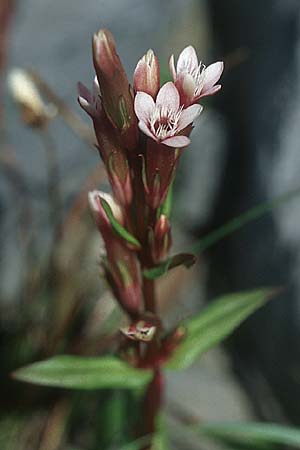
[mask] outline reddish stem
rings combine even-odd
[[[155,284],[153,280],[149,280],[145,278],[144,277],[143,282],[144,293],[145,309],[146,311],[154,313],[156,312],[156,301],[155,288]]]
[[[143,404],[144,422],[144,431],[145,435],[152,435],[156,430],[158,413],[159,413],[161,407],[164,387],[164,377],[161,369],[157,367],[155,369],[153,378],[146,391]]]

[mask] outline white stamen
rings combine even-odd
[[[166,106],[156,105],[149,119],[149,125],[152,132],[159,140],[163,140],[167,138],[175,135],[178,129],[179,121],[183,109],[183,105],[177,110],[173,110]]]
[[[190,74],[193,78],[195,82],[195,86],[196,85],[194,94],[195,96],[200,95],[201,92],[203,88],[205,77],[205,71],[206,67],[201,61],[198,66],[194,66],[191,62],[190,60],[186,61],[185,60],[185,65],[181,71],[181,72]]]

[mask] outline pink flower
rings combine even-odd
[[[221,88],[221,84],[216,84],[220,78],[224,68],[224,64],[220,61],[212,64],[207,67],[201,62],[199,63],[195,49],[191,46],[187,46],[181,53],[178,59],[176,69],[175,71],[174,55],[171,56],[169,63],[170,71],[176,86],[180,94],[181,104],[187,106],[196,102],[202,97],[212,95],[219,91]]]
[[[144,92],[137,92],[135,99],[135,112],[139,120],[139,126],[140,130],[155,141],[171,147],[179,148],[187,146],[191,141],[188,137],[180,134],[185,128],[193,122],[195,118],[199,116],[202,110],[202,106],[198,105],[193,105],[185,109],[180,104],[180,98],[179,93],[173,82],[168,82],[162,86],[159,91],[155,102],[151,96]]]

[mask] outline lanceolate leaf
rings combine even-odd
[[[104,357],[85,357],[65,355],[60,355],[41,362],[34,363],[18,370],[13,375],[15,379],[35,384],[65,388],[78,389],[91,389],[112,388],[131,389],[144,387],[150,380],[152,375],[150,370],[142,370],[133,368],[123,361],[115,357],[110,356]]]
[[[140,249],[141,245],[138,240],[123,227],[115,218],[112,211],[110,206],[106,200],[102,198],[101,199],[101,204],[116,234],[122,238],[126,241],[136,249]]]
[[[117,450],[141,450],[150,446],[153,436],[151,435],[147,435],[140,438],[139,438],[134,441],[117,448]]]
[[[143,271],[143,276],[148,279],[156,279],[167,273],[171,269],[182,265],[188,268],[195,264],[196,260],[195,255],[187,253],[180,253],[169,258],[165,261],[159,265],[149,269]]]
[[[171,358],[167,363],[167,367],[175,369],[183,369],[188,367],[203,353],[223,340],[236,328],[240,325],[240,323],[261,306],[273,295],[277,292],[273,289],[259,289],[259,290],[230,294],[222,297],[211,304],[201,313],[197,316],[183,323],[186,330],[186,336],[177,348]]]
[[[246,212],[234,218],[215,230],[214,230],[192,245],[189,249],[193,252],[202,252],[209,248],[221,240],[253,221],[258,219],[274,209],[299,196],[300,194],[300,188],[298,187],[268,201],[260,203],[252,208],[248,209]]]
[[[270,448],[270,445],[290,446],[300,448],[300,429],[293,427],[283,426],[275,424],[259,423],[226,423],[216,423],[199,426],[197,429],[200,433],[215,438],[220,441],[230,443],[232,449],[232,445],[244,445],[248,448]]]
[[[173,197],[173,192],[174,180],[173,180],[169,188],[167,196],[161,208],[160,214],[163,214],[170,218],[172,209]]]

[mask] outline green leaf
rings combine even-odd
[[[146,435],[131,442],[120,447],[118,447],[118,450],[141,450],[145,448],[145,446],[149,446],[151,444],[152,436],[150,435]]]
[[[66,355],[60,355],[47,360],[35,363],[17,370],[12,376],[18,380],[41,385],[75,389],[94,389],[111,388],[132,389],[144,387],[151,379],[152,374],[150,370],[143,370],[134,368],[130,366],[125,362],[115,357],[110,356],[104,357],[85,357]]]
[[[192,254],[186,253],[180,253],[169,258],[165,261],[157,266],[143,271],[143,276],[148,279],[156,279],[164,275],[173,268],[183,265],[187,268],[189,268],[196,263],[196,256]]]
[[[300,195],[300,188],[292,190],[269,201],[261,203],[229,221],[222,226],[208,234],[190,247],[190,251],[195,252],[202,252],[213,245],[249,223],[263,216],[274,209]]]
[[[153,450],[168,450],[170,449],[169,440],[167,434],[165,419],[165,418],[161,412],[157,417],[156,420],[156,431],[154,434],[152,442],[152,446]]]
[[[126,241],[132,246],[136,249],[140,249],[141,245],[139,241],[121,225],[120,224],[115,218],[108,202],[103,198],[101,198],[101,204],[111,224],[113,229],[118,236],[122,238]]]
[[[173,192],[174,182],[174,178],[168,190],[167,196],[161,208],[160,213],[161,214],[163,214],[169,218],[170,218],[172,209],[173,197]]]
[[[279,425],[275,424],[259,423],[226,423],[222,422],[205,425],[202,425],[196,429],[202,434],[215,438],[220,441],[230,443],[237,445],[248,445],[250,448],[260,446],[260,448],[269,448],[270,445],[287,445],[300,448],[300,429],[293,427]]]
[[[223,340],[251,314],[266,302],[273,295],[279,291],[274,289],[259,289],[259,290],[236,293],[223,296],[211,304],[199,315],[183,323],[183,326],[186,330],[186,336],[177,348],[167,364],[167,368],[178,369],[183,369],[188,367],[203,353]]]

